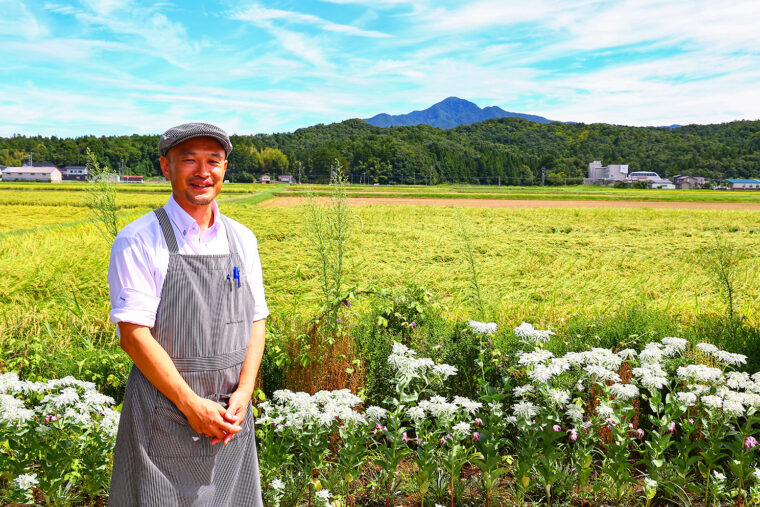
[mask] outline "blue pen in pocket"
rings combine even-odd
[[[237,287],[239,288],[241,287],[240,274],[239,268],[236,266],[234,266],[233,271],[233,276],[236,281],[237,279]]]

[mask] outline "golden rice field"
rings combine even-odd
[[[738,210],[620,209],[612,208],[584,209],[564,208],[504,209],[376,205],[351,207],[354,217],[347,254],[347,281],[358,288],[389,287],[410,283],[427,287],[454,316],[465,318],[474,312],[468,295],[469,271],[460,234],[461,223],[468,224],[485,299],[497,321],[511,325],[526,319],[556,328],[572,316],[591,317],[638,305],[661,309],[688,323],[698,313],[721,311],[721,302],[706,266],[705,251],[719,241],[733,245],[747,253],[741,264],[737,303],[740,311],[755,321],[760,300],[760,258],[755,254],[760,237],[760,211]],[[7,219],[0,228],[0,334],[40,336],[53,333],[63,342],[85,335],[110,335],[106,275],[110,244],[87,219],[87,208],[64,204],[72,191],[64,188],[58,191],[14,191],[3,188],[1,211]],[[231,199],[220,204],[224,213],[250,227],[258,237],[271,316],[284,317],[313,308],[317,301],[318,287],[306,232],[305,206],[263,208],[248,201]],[[124,192],[119,195],[121,202],[145,197],[138,207],[122,211],[124,223],[165,202],[169,194]],[[70,311],[79,304],[88,318]]]

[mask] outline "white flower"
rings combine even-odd
[[[677,392],[676,394],[679,401],[683,406],[690,407],[696,404],[697,400],[697,395],[692,392]]]
[[[553,405],[558,406],[563,406],[569,402],[570,398],[570,394],[568,390],[550,388],[547,392],[550,401]]]
[[[712,395],[705,395],[701,397],[701,401],[706,407],[711,408],[721,408],[723,401],[720,397]]]
[[[473,320],[469,320],[468,324],[472,330],[474,332],[478,334],[492,334],[496,333],[497,329],[496,323],[492,322],[486,323],[480,322]]]
[[[277,478],[274,478],[269,486],[276,491],[281,491],[285,489],[285,484],[281,479]]]
[[[537,407],[532,402],[523,401],[518,403],[513,406],[513,412],[517,417],[525,419],[531,419],[537,415],[539,411]]]
[[[430,369],[434,368],[435,364],[431,358],[416,358],[416,351],[408,348],[402,344],[396,342],[393,346],[392,352],[388,359],[388,363],[395,368],[400,375],[410,378],[418,378],[425,374]]]
[[[377,421],[382,421],[387,415],[387,410],[377,406],[370,406],[365,410],[365,414],[370,418]]]
[[[418,423],[423,420],[424,420],[425,416],[425,410],[420,407],[416,406],[408,409],[407,412],[407,416],[411,419],[416,423]]]
[[[614,409],[612,407],[605,405],[601,404],[596,407],[596,412],[599,417],[603,419],[611,418],[614,413]]]
[[[17,425],[31,420],[35,414],[34,410],[26,409],[24,402],[8,394],[0,394],[0,423],[5,422],[10,424]]]
[[[515,397],[523,398],[528,394],[534,393],[535,387],[531,384],[524,384],[526,385],[516,387],[512,390]]]
[[[731,416],[738,417],[744,414],[745,409],[740,400],[727,398],[723,402],[723,408],[724,412]]]
[[[458,371],[456,367],[448,364],[438,364],[433,367],[433,373],[441,376],[445,378],[456,375]]]
[[[19,490],[25,491],[39,484],[36,474],[23,474],[18,476],[13,480]]]
[[[733,389],[750,389],[754,387],[753,383],[750,379],[749,373],[743,372],[730,372],[726,374],[726,384]]]
[[[753,470],[753,475],[757,481],[760,481],[760,468],[755,468],[754,472]]]
[[[446,399],[440,396],[434,396],[429,400],[425,400],[419,403],[419,407],[433,416],[443,420],[450,420],[457,412],[459,408],[457,405],[447,402]]]
[[[703,364],[690,364],[678,368],[676,372],[678,377],[682,380],[687,381],[709,382],[710,383],[714,382],[722,376],[721,369],[709,367]]]
[[[717,361],[723,364],[728,365],[734,366],[746,363],[747,356],[739,354],[720,350],[713,353],[713,355]]]
[[[327,489],[322,489],[316,493],[316,496],[321,499],[327,501],[331,496],[331,492]]]
[[[514,329],[514,333],[516,337],[528,340],[536,344],[545,342],[549,340],[551,336],[555,334],[552,330],[539,330],[534,328],[532,324],[523,321],[522,324]]]
[[[586,360],[588,352],[568,352],[562,357],[569,362],[571,365],[578,366],[582,365]]]
[[[454,396],[453,402],[461,407],[462,409],[471,414],[475,414],[482,406],[482,403],[471,400],[469,398],[458,396]]]
[[[635,385],[629,384],[623,384],[617,383],[610,386],[610,392],[614,395],[619,399],[624,401],[629,400],[635,398],[639,395],[639,389]]]
[[[648,477],[644,477],[644,485],[645,489],[650,490],[656,490],[658,486],[658,482]]]
[[[72,387],[66,387],[57,394],[49,394],[44,397],[42,401],[42,405],[48,405],[55,408],[62,408],[68,405],[72,405],[80,401],[79,395],[76,389]]]
[[[652,342],[647,344],[644,349],[639,354],[639,359],[642,364],[647,363],[659,363],[661,360],[664,354],[660,344]]]
[[[587,364],[592,365],[597,365],[612,370],[618,370],[622,362],[622,358],[620,355],[612,353],[610,350],[596,347],[590,350],[586,355]]]
[[[528,377],[535,381],[540,383],[544,383],[550,380],[554,375],[553,371],[549,367],[539,364],[534,367],[534,369],[528,373]]]
[[[452,428],[452,434],[456,437],[454,438],[460,439],[464,438],[470,434],[471,428],[470,424],[466,422],[461,422],[457,424]]]
[[[688,340],[682,338],[672,337],[665,337],[660,341],[665,345],[673,348],[679,351],[684,350],[688,344]]]
[[[102,417],[99,423],[99,429],[111,438],[115,438],[117,433],[120,417],[120,413],[114,409],[108,408],[103,411]]]
[[[726,476],[720,472],[716,470],[713,472],[714,478],[717,482],[723,482],[726,480]]]
[[[620,350],[617,355],[622,358],[625,359],[632,359],[636,357],[637,355],[637,351],[633,349],[628,348],[626,349]]]
[[[620,376],[615,372],[601,365],[597,364],[588,364],[584,369],[591,377],[595,377],[601,381],[609,381],[620,382],[621,380]]]
[[[718,347],[712,344],[708,343],[700,343],[696,345],[696,348],[707,354],[712,354],[718,351]]]
[[[584,412],[582,407],[574,404],[567,405],[565,414],[575,423],[580,423],[583,419],[583,412]]]
[[[553,354],[549,351],[540,349],[533,352],[521,354],[518,361],[518,364],[525,365],[534,365],[545,362],[553,357]]]

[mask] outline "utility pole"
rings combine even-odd
[[[122,158],[120,162],[119,174],[120,180],[123,178],[124,168],[124,159]]]
[[[544,186],[545,184],[545,176],[546,168],[543,166],[542,165],[541,172],[541,185]]]
[[[28,164],[31,168],[33,165],[33,152],[31,151],[30,150],[28,158],[29,160]]]

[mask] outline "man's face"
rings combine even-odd
[[[170,149],[166,157],[161,157],[160,161],[163,174],[170,180],[175,199],[180,205],[203,206],[210,204],[219,193],[221,189],[227,165],[226,154],[220,143],[211,137],[197,137],[188,139]]]

